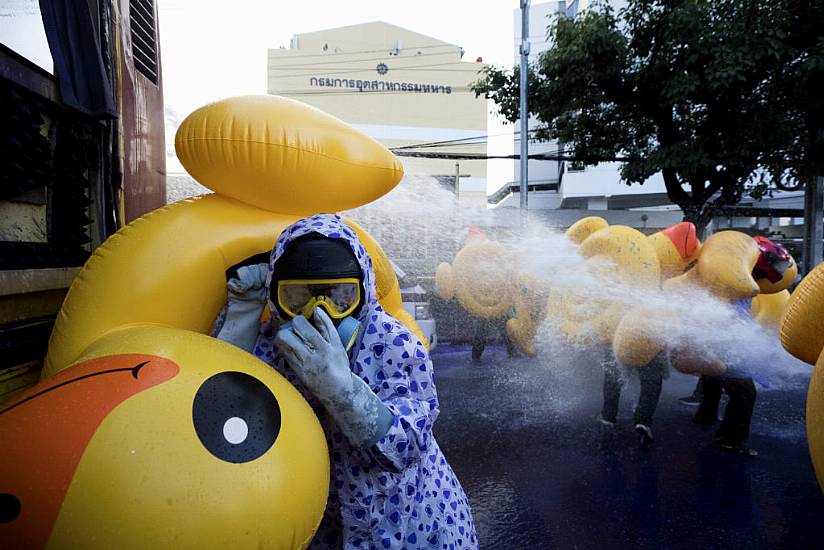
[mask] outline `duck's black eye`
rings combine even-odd
[[[223,372],[210,377],[199,387],[193,402],[193,422],[197,435],[207,450],[221,460],[234,463],[248,462],[261,456],[273,445],[279,433],[281,422],[281,414],[277,400],[270,390],[259,380],[243,372]]]
[[[14,495],[6,493],[0,493],[0,523],[8,523],[14,520],[19,516],[21,509],[21,503]]]

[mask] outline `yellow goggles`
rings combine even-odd
[[[358,278],[344,278],[340,279],[290,279],[277,281],[277,303],[284,312],[293,317],[300,315],[308,318],[312,316],[315,307],[323,307],[332,319],[341,319],[348,316],[357,309],[361,301],[361,286]]]

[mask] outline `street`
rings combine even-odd
[[[601,404],[602,373],[598,364],[569,364],[565,355],[547,359],[509,358],[501,346],[488,347],[480,365],[471,361],[469,348],[444,345],[432,353],[442,413],[435,425],[436,437],[469,496],[482,548],[811,548],[821,544],[820,518],[824,517],[824,501],[811,465],[804,432],[805,379],[780,389],[759,390],[749,444],[761,453],[755,458],[727,454],[710,446],[714,428],[701,428],[690,421],[695,409],[679,404],[676,398],[690,394],[697,379],[674,372],[665,382],[653,429],[656,440],[650,448],[640,448],[631,423],[632,405],[638,394],[637,377],[625,387],[617,427],[610,429],[596,421]]]

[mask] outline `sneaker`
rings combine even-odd
[[[759,453],[754,449],[747,447],[742,444],[731,443],[721,439],[717,439],[712,442],[713,446],[721,450],[732,453],[753,457],[758,456]]]
[[[691,396],[679,398],[678,401],[681,404],[686,406],[695,407],[699,406],[701,404],[701,400],[692,394]]]
[[[634,429],[640,438],[640,443],[643,445],[648,445],[655,441],[650,427],[642,424],[636,424]]]

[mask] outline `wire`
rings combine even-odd
[[[395,153],[398,156],[440,159],[463,160],[479,160],[502,159],[520,159],[520,154],[506,155],[488,155],[480,153],[446,153],[424,152],[400,151]],[[540,153],[527,155],[528,160],[565,161],[573,162],[579,160],[574,156],[551,153]],[[624,157],[601,158],[598,162],[625,162],[630,159]]]
[[[478,139],[486,139],[490,137],[496,137],[509,135],[511,134],[520,136],[520,130],[517,131],[494,134],[488,134],[457,139],[422,143],[413,145],[401,146],[390,148],[392,151],[408,149],[423,148],[436,147],[442,145],[453,144],[458,145],[467,140]],[[530,129],[529,132],[535,132],[540,129]],[[486,142],[477,142],[481,144]],[[467,143],[470,144],[478,144],[476,143]]]

